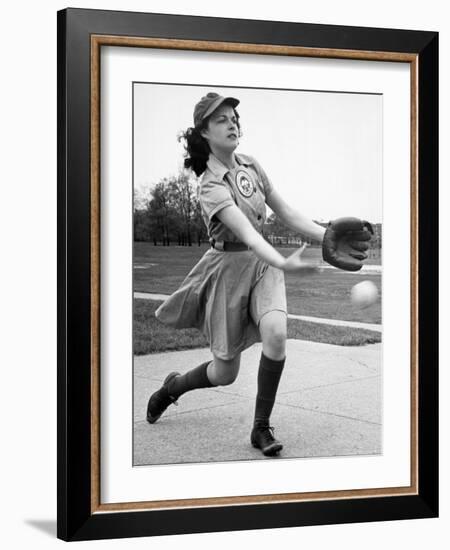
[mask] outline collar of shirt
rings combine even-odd
[[[207,166],[212,173],[221,181],[224,177],[226,173],[230,171],[214,154],[210,153],[209,158],[207,162]],[[253,163],[249,156],[235,153],[235,158],[238,164],[241,165],[248,166]]]

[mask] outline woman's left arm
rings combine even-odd
[[[282,197],[277,190],[274,189],[266,199],[266,202],[276,215],[281,219],[283,223],[291,228],[300,232],[307,236],[320,242],[322,242],[325,231],[325,229],[315,222],[290,206]]]

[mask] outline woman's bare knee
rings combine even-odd
[[[214,359],[208,367],[208,377],[213,384],[223,386],[232,384],[238,376],[240,364],[240,354],[234,358],[229,360],[225,360],[214,357]]]
[[[286,334],[275,333],[263,340],[263,349],[266,353],[264,354],[273,359],[279,359],[284,358],[286,346]]]
[[[265,355],[272,359],[282,359],[285,355],[286,341],[287,335],[286,316],[283,312],[275,311],[267,314],[261,319],[260,326],[260,332],[263,345],[263,351]]]

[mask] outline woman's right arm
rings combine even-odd
[[[257,232],[248,219],[236,205],[231,205],[225,207],[216,214],[220,221],[226,225],[240,241],[244,243],[262,260],[275,267],[289,272],[306,271],[315,271],[319,265],[305,262],[299,258],[305,247],[304,246],[298,249],[286,259]]]

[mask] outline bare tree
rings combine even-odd
[[[189,176],[186,171],[182,171],[175,177],[170,179],[168,184],[169,192],[169,199],[171,206],[178,214],[178,241],[180,245],[192,246],[192,238],[191,229],[197,200],[196,195],[196,184]]]
[[[170,201],[169,194],[169,180],[165,178],[154,186],[151,192],[152,199],[150,200],[147,211],[150,226],[152,231],[163,244],[169,246],[171,238],[171,223],[175,217]]]

